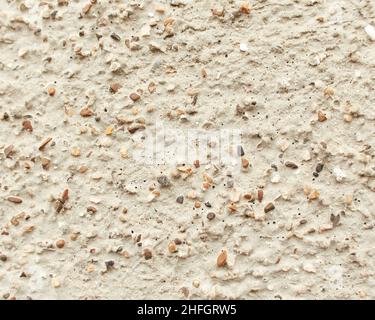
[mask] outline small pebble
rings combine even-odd
[[[149,249],[144,249],[143,253],[144,257],[146,260],[150,260],[152,257],[153,256],[151,250]]]
[[[217,258],[217,267],[224,267],[227,263],[227,252],[226,250],[222,250],[218,257]]]
[[[264,211],[266,213],[267,213],[275,209],[275,207],[273,203],[269,203],[265,206]]]
[[[216,216],[215,213],[211,212],[210,211],[207,215],[207,219],[209,220],[213,220],[215,217]]]
[[[184,200],[184,196],[178,196],[176,200],[177,203],[182,204],[183,204]]]
[[[0,254],[0,261],[5,262],[7,261],[7,256],[3,254]]]
[[[168,177],[164,175],[160,176],[157,179],[158,182],[162,188],[166,188],[171,186],[171,183]]]
[[[115,262],[112,260],[107,260],[109,261],[105,261],[106,270],[108,271],[109,270],[113,269],[114,267]]]
[[[112,34],[110,35],[113,40],[117,41],[121,41],[121,39],[119,35],[113,32],[114,33],[110,33]]]
[[[134,102],[139,100],[140,99],[140,95],[136,93],[131,93],[129,96],[132,101],[134,101]]]
[[[298,165],[293,162],[289,161],[286,161],[285,164],[286,167],[293,169],[297,169],[298,167]]]
[[[56,247],[61,249],[62,248],[65,246],[65,241],[62,239],[58,240],[56,242]]]
[[[22,124],[23,130],[31,132],[33,131],[33,128],[30,120],[24,120]]]
[[[170,242],[168,246],[168,250],[170,253],[174,253],[178,250],[177,249],[175,242],[173,241],[174,242]]]
[[[23,202],[22,198],[15,196],[11,196],[7,198],[7,200],[13,203],[18,204],[22,203]]]
[[[315,170],[318,174],[319,173],[323,170],[324,164],[320,163],[318,163]]]
[[[368,25],[365,27],[365,31],[369,37],[372,41],[375,41],[375,29],[372,25]]]
[[[244,150],[242,146],[238,146],[237,148],[237,152],[238,156],[242,157],[242,156],[246,155],[245,154]]]
[[[52,96],[54,96],[56,92],[56,89],[52,87],[49,87],[51,88],[47,88],[49,89],[47,90],[49,95]]]

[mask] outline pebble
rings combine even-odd
[[[242,157],[242,156],[246,155],[245,154],[244,150],[242,146],[237,146],[237,152],[238,156]]]
[[[134,102],[139,100],[140,99],[140,95],[136,93],[131,93],[129,96],[132,101],[134,101]]]
[[[166,188],[171,186],[171,182],[167,176],[163,175],[158,177],[157,176],[157,181],[160,185],[162,188]]]
[[[343,182],[345,180],[346,176],[345,172],[340,168],[339,167],[335,167],[333,170],[333,174],[335,177],[337,182]]]
[[[39,147],[39,151],[43,151],[49,142],[50,143],[52,140],[52,138],[47,138]]]
[[[113,40],[117,41],[121,41],[121,37],[117,34],[113,32],[113,34],[112,32],[110,36]]]
[[[109,261],[105,261],[106,270],[108,271],[114,268],[115,262],[112,260],[107,260]]]
[[[264,211],[266,213],[267,213],[275,209],[275,207],[273,203],[269,203],[265,206]]]
[[[224,267],[227,263],[227,252],[226,250],[222,250],[220,254],[218,255],[217,260],[217,267]]]
[[[250,163],[248,162],[250,161],[244,158],[242,158],[241,163],[242,161],[242,166],[245,170],[246,169],[248,168]]]
[[[83,117],[89,117],[95,114],[93,110],[92,109],[88,107],[83,107],[85,108],[81,109],[80,114]]]
[[[245,52],[248,51],[248,46],[244,43],[240,43],[240,50],[241,52]]]
[[[126,215],[122,213],[122,214],[119,215],[119,220],[124,223],[127,221],[127,216]]]
[[[61,285],[58,279],[54,277],[53,279],[52,277],[51,283],[54,288],[59,288]]]
[[[176,200],[177,203],[182,204],[183,204],[184,200],[184,196],[178,196]]]
[[[11,196],[7,198],[7,200],[13,203],[18,204],[22,203],[23,202],[22,198],[15,196]]]
[[[23,130],[31,132],[33,131],[33,127],[30,120],[24,120],[22,124]]]
[[[78,147],[73,147],[71,150],[71,155],[75,157],[79,157],[81,154],[80,148]]]
[[[62,248],[65,246],[65,241],[62,239],[58,240],[56,242],[56,247],[61,249]]]
[[[174,253],[177,252],[177,248],[175,242],[173,241],[171,242],[170,242],[168,246],[168,250],[170,253]]]
[[[213,220],[215,217],[216,216],[214,212],[209,212],[207,215],[207,219],[209,220]]]
[[[318,174],[319,173],[323,170],[324,164],[320,163],[318,163],[315,170]]]
[[[114,83],[110,84],[110,92],[113,93],[117,93],[118,91],[122,86],[118,83]]]
[[[0,254],[0,261],[5,262],[7,261],[7,256],[3,254]]]
[[[263,199],[264,194],[263,190],[259,189],[257,193],[258,197],[258,201],[261,203]]]
[[[318,120],[319,122],[323,122],[327,120],[327,118],[326,114],[321,111],[318,111]]]
[[[47,88],[49,89],[47,90],[49,95],[52,96],[54,96],[56,92],[56,89],[53,87],[49,87],[51,88]]]
[[[372,41],[375,41],[375,29],[372,25],[368,25],[365,27],[365,31],[369,37]]]
[[[144,249],[143,253],[145,260],[150,260],[152,257],[153,256],[151,250],[149,249]]]
[[[298,167],[298,165],[293,162],[289,161],[286,161],[285,164],[286,167],[293,169],[297,169]]]

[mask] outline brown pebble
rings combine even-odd
[[[266,213],[267,213],[275,209],[275,207],[273,203],[269,203],[265,206],[264,211]]]
[[[258,201],[261,203],[263,199],[264,194],[263,190],[259,189],[258,192]]]
[[[22,198],[15,196],[11,196],[7,198],[7,200],[14,203],[19,204],[23,202]]]
[[[90,207],[87,207],[87,212],[91,214],[95,214],[97,211],[98,210],[94,207],[92,206],[88,206]]]
[[[56,247],[61,249],[62,248],[65,246],[65,241],[62,239],[58,240],[56,242]]]
[[[54,96],[56,92],[56,89],[53,87],[49,87],[51,88],[47,88],[49,89],[47,90],[49,95],[52,96]]]
[[[39,148],[39,151],[43,151],[49,142],[50,143],[52,140],[52,138],[48,138],[39,146],[38,150]]]
[[[33,128],[30,120],[24,120],[22,124],[23,130],[31,132],[33,131]]]
[[[112,93],[116,93],[122,86],[118,83],[112,83],[110,86],[110,92]]]
[[[144,252],[143,253],[146,260],[150,260],[152,257],[152,253],[150,249],[144,249]]]
[[[244,199],[251,201],[254,201],[255,199],[253,194],[251,193],[246,193],[243,195]]]
[[[182,240],[178,238],[174,239],[175,244],[177,245],[181,245],[182,244]]]
[[[168,250],[170,253],[174,253],[178,250],[177,249],[175,242],[170,242],[168,246]]]
[[[6,157],[7,158],[11,158],[11,156],[15,153],[14,146],[12,145],[7,146],[4,150],[4,153]]]
[[[245,159],[246,158],[242,158],[241,163],[242,161],[242,166],[245,170],[246,169],[249,167],[249,160]]]
[[[120,41],[121,39],[119,35],[113,32],[114,33],[110,33],[112,34],[110,35],[112,39],[116,41]]]
[[[318,111],[318,120],[319,122],[323,122],[327,120],[327,118],[326,114],[321,111]]]
[[[199,160],[195,160],[194,163],[195,168],[199,168],[200,166],[200,161]]]
[[[88,107],[83,107],[85,108],[81,109],[80,114],[83,117],[89,117],[93,115],[94,115],[94,111]]]
[[[247,2],[243,2],[240,7],[240,12],[247,15],[250,14],[251,10],[251,9],[248,3]]]
[[[51,162],[51,160],[47,158],[43,157],[41,159],[41,163],[42,167],[44,170],[48,170]]]
[[[131,100],[135,101],[134,102],[139,100],[140,99],[140,95],[136,93],[131,93],[129,96]]]
[[[209,220],[213,220],[215,217],[216,216],[214,212],[209,212],[207,215],[207,219]]]
[[[217,258],[217,267],[224,267],[227,263],[227,252],[226,250],[222,250],[218,257]]]
[[[7,256],[3,254],[0,254],[0,261],[5,262],[7,261]]]
[[[298,167],[298,165],[293,162],[289,161],[286,161],[285,164],[286,167],[293,169],[297,169]]]

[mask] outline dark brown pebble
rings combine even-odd
[[[121,39],[119,35],[113,32],[111,35],[111,38],[116,41],[120,41]]]
[[[323,170],[324,165],[322,163],[318,163],[316,167],[316,172],[319,173]]]
[[[209,208],[213,207],[212,206],[210,202],[208,200],[206,203],[205,201],[205,206]]]
[[[170,186],[171,184],[171,183],[168,177],[164,175],[160,176],[157,179],[158,182],[162,188],[166,188]]]
[[[182,196],[178,196],[176,200],[177,203],[182,204],[183,204],[184,200],[184,197]]]
[[[177,237],[174,241],[175,244],[177,245],[181,245],[182,244],[182,240],[181,240],[178,238]]]
[[[151,250],[147,249],[144,249],[144,256],[146,260],[150,260],[152,258],[152,254]]]
[[[213,220],[215,217],[216,216],[215,213],[211,212],[210,211],[207,215],[207,219],[209,220]]]
[[[319,177],[319,174],[317,172],[313,172],[313,176],[315,177]]]
[[[7,121],[8,119],[9,121],[9,115],[6,111],[3,115],[3,120]]]
[[[114,262],[113,260],[108,260],[110,261],[105,261],[105,265],[107,270],[109,270],[113,268],[115,263]]]
[[[3,254],[1,254],[0,257],[0,261],[5,262],[7,261],[7,256]]]
[[[293,169],[297,169],[298,167],[298,165],[293,162],[289,161],[286,161],[285,164],[286,167]]]
[[[275,207],[273,203],[269,203],[265,206],[264,211],[266,213],[267,213],[275,209]]]

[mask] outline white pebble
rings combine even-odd
[[[344,171],[338,167],[336,167],[333,169],[333,173],[335,177],[337,182],[342,182],[346,177],[346,175]]]
[[[248,46],[244,43],[240,43],[240,51],[244,52],[248,51]]]
[[[374,40],[375,42],[375,28],[371,25],[367,25],[365,28],[365,30],[367,34],[373,42]]]

